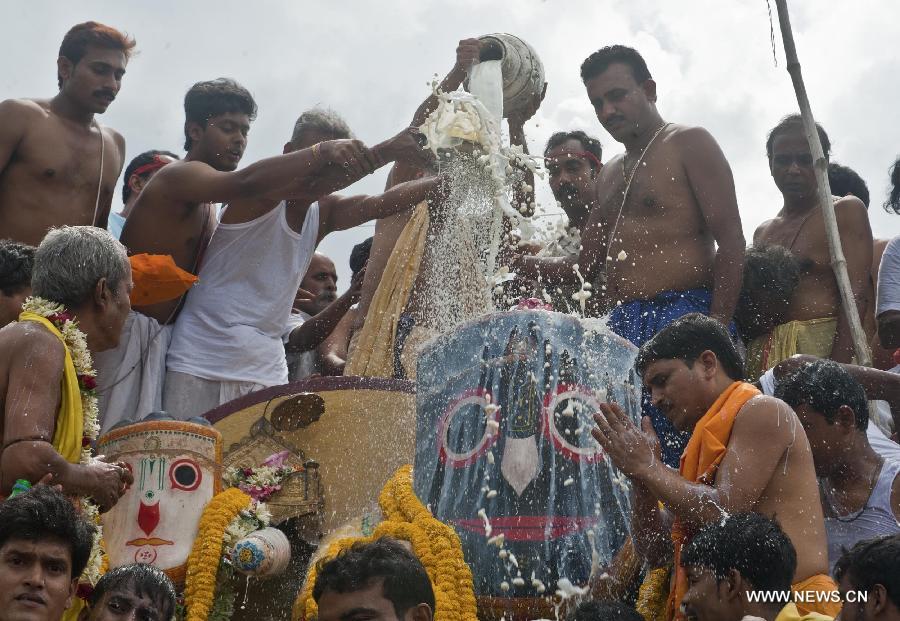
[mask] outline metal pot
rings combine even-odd
[[[500,60],[503,79],[504,106],[504,116],[508,117],[510,113],[519,111],[528,107],[535,97],[539,97],[545,82],[545,74],[543,65],[535,50],[527,42],[516,36],[504,33],[496,33],[478,37],[483,43],[479,61]]]

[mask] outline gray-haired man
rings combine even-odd
[[[91,497],[105,510],[116,503],[133,479],[129,471],[121,465],[97,461],[87,464],[80,464],[83,440],[90,439],[89,411],[83,411],[80,389],[90,389],[88,374],[91,354],[116,346],[125,319],[130,309],[129,294],[132,287],[131,270],[124,246],[103,229],[86,226],[53,228],[37,248],[32,276],[33,298],[27,301],[19,321],[0,330],[0,401],[4,414],[2,421],[3,448],[0,457],[0,493],[8,493],[17,479],[24,479],[36,483],[48,475],[68,494]],[[67,318],[74,322],[86,341],[86,352],[80,350],[71,325],[65,328]]]

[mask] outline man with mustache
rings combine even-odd
[[[10,99],[0,103],[0,237],[37,246],[50,228],[65,225],[92,225],[105,228],[117,179],[124,163],[125,141],[116,130],[100,126],[94,116],[105,112],[120,90],[127,63],[135,45],[135,40],[108,26],[91,21],[74,26],[63,38],[57,61],[59,93],[51,99]]]
[[[545,281],[579,285],[573,266],[576,262],[585,280],[593,284],[594,297],[611,313],[611,329],[639,346],[675,319],[691,312],[704,312],[726,324],[730,323],[739,295],[745,245],[730,167],[716,141],[705,129],[666,122],[657,109],[657,90],[646,63],[635,49],[616,44],[595,52],[584,61],[580,71],[589,98],[602,125],[627,151],[611,159],[599,172],[597,180],[597,208],[592,210],[582,235],[582,250],[578,258],[546,259],[523,257],[516,262],[515,271],[527,277],[541,276]],[[653,409],[645,395],[644,408],[661,437],[664,461],[674,467],[687,439],[676,432],[661,413]]]
[[[760,225],[754,233],[753,245],[758,247],[781,246],[794,255],[800,266],[800,278],[781,323],[770,332],[754,339],[748,346],[747,369],[748,377],[756,377],[793,354],[808,354],[848,364],[854,356],[849,322],[842,306],[826,237],[824,216],[820,208],[813,159],[800,114],[786,116],[769,134],[766,147],[771,174],[784,199],[784,204],[776,217]],[[870,281],[873,247],[872,234],[865,205],[859,198],[849,195],[834,199],[834,209],[851,287],[860,317],[864,320],[873,295]],[[817,126],[825,157],[829,158],[830,142],[825,130]]]

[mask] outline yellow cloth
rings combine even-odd
[[[827,597],[822,597],[828,601],[806,602],[794,604],[801,615],[809,615],[801,617],[785,617],[785,619],[809,619],[834,618],[841,612],[842,604],[838,601],[832,601]],[[831,577],[825,574],[817,574],[799,582],[792,584],[791,588],[793,592],[817,591],[823,593],[834,593],[838,592],[838,586]],[[776,621],[783,621],[781,614],[776,619]]]
[[[427,203],[423,202],[416,206],[410,219],[397,239],[367,313],[364,324],[355,343],[344,371],[345,375],[391,378],[394,374],[393,357],[398,320],[405,307],[417,276],[425,247],[430,220]]]
[[[689,481],[712,485],[717,467],[725,456],[733,425],[737,415],[747,401],[761,392],[750,384],[742,382],[734,382],[720,394],[716,401],[696,424],[680,461],[680,474]],[[684,619],[679,609],[681,601],[687,590],[687,578],[685,568],[681,566],[680,555],[683,546],[687,541],[690,535],[677,517],[672,527],[672,538],[674,546],[674,583],[670,591],[667,618]]]
[[[60,340],[64,348],[64,358],[63,377],[61,383],[61,391],[60,408],[56,420],[52,441],[53,448],[69,463],[76,463],[80,462],[84,429],[84,421],[80,389],[71,353],[60,331],[46,317],[30,312],[22,312],[19,317],[19,321],[32,321],[43,326]],[[80,597],[74,597],[71,604],[63,614],[62,621],[76,621],[85,603]]]
[[[790,603],[781,610],[775,620],[776,621],[832,621],[833,617],[816,613],[802,612],[799,610],[796,604]]]
[[[838,319],[831,317],[802,321],[792,321],[779,325],[769,334],[755,338],[748,347],[747,356],[747,377],[756,378],[782,361],[796,354],[807,354],[827,359],[831,354]]]
[[[31,321],[40,324],[57,337],[63,345],[65,354],[61,390],[60,408],[56,420],[52,441],[52,447],[67,461],[74,464],[80,462],[84,429],[84,421],[80,389],[71,353],[60,331],[45,317],[29,312],[22,312],[19,317],[19,321]]]

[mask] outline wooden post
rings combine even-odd
[[[777,11],[784,44],[787,69],[791,77],[799,105],[806,134],[813,158],[820,204],[823,213],[832,266],[838,284],[842,307],[848,318],[857,362],[864,366],[871,366],[871,355],[851,287],[836,220],[827,170],[828,163],[825,158],[801,73],[801,69],[793,37],[787,5],[787,0],[776,0]]]

